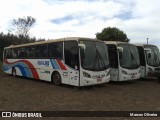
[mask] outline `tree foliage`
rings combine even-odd
[[[130,40],[129,38],[128,40],[126,33],[125,33],[121,30],[115,27],[107,27],[109,28],[105,28],[101,31],[103,32],[98,33],[100,32],[96,33],[96,38],[104,41],[114,41],[129,42]]]
[[[36,21],[36,19],[30,16],[28,16],[25,18],[26,17],[15,19],[13,19],[12,23],[14,27],[13,30],[16,34],[16,35],[21,36],[28,37],[29,35],[29,31],[30,29]]]
[[[36,40],[36,38],[25,37],[23,36],[18,36],[8,33],[9,34],[4,34],[2,31],[0,34],[0,60],[2,60],[3,51],[4,47],[6,47],[12,45],[23,44],[24,43],[35,42]]]

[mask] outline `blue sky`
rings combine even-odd
[[[81,37],[85,37],[96,38],[95,33],[101,32],[103,28],[108,27],[116,27],[122,30],[126,33],[128,37],[131,41],[131,43],[146,43],[146,39],[149,38],[149,43],[160,44],[160,35],[159,33],[160,29],[159,24],[160,26],[160,10],[159,6],[160,4],[160,0],[5,0],[1,0],[0,9],[0,32],[4,32],[7,33],[12,27],[11,21],[19,17],[33,16],[36,20],[35,25],[31,28],[30,33],[31,36],[35,36],[38,38],[54,39],[57,38],[78,36]]]

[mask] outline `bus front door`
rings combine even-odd
[[[65,63],[67,67],[67,71],[69,75],[69,84],[72,85],[78,86],[79,84],[79,56],[78,43],[75,41],[65,41],[64,44],[64,53]]]

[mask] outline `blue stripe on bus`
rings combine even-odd
[[[27,77],[27,75],[25,69],[20,65],[15,65],[16,68],[17,66],[20,70],[22,74],[22,76]]]
[[[56,69],[60,69],[59,65],[55,59],[53,59],[54,64],[56,68]]]
[[[13,68],[14,67],[18,67],[20,70],[22,74],[22,76],[33,78],[33,76],[31,70],[27,64],[22,62],[18,62],[10,65],[7,64],[3,65],[2,69],[4,70],[2,71],[6,71]]]
[[[25,72],[26,72],[26,76],[32,78],[33,76],[30,69],[28,65],[22,62],[20,62],[16,65],[21,65],[23,67]]]
[[[3,65],[2,69],[3,71],[7,71],[8,70],[12,68],[7,65]]]
[[[52,68],[55,69],[55,66],[52,60],[53,59],[50,59],[51,65],[52,63]]]
[[[23,62],[19,62],[15,64],[14,66],[22,66],[19,68],[20,70],[25,71],[23,72],[24,74],[22,74],[22,76],[25,75],[25,77],[30,77],[30,78],[33,78],[33,76],[30,69],[26,63],[23,63]],[[24,69],[22,70],[22,68]],[[21,68],[21,69],[20,68]],[[21,73],[22,73],[22,72]],[[24,72],[25,72],[25,73]]]
[[[27,77],[33,78],[33,76],[31,72],[30,68],[26,67],[28,68],[25,68],[26,74],[27,72]]]

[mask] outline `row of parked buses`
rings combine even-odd
[[[56,85],[65,84],[76,86],[85,86],[106,83],[110,81],[124,81],[138,79],[141,77],[146,77],[154,73],[155,69],[157,69],[160,65],[160,56],[159,51],[157,47],[153,45],[135,45],[127,43],[121,42],[104,42],[99,40],[87,38],[73,37],[67,37],[69,38],[64,38],[53,40],[31,43],[6,47],[4,48],[3,57],[3,71],[14,76],[20,76],[32,78],[36,79],[41,80],[49,81]]]

